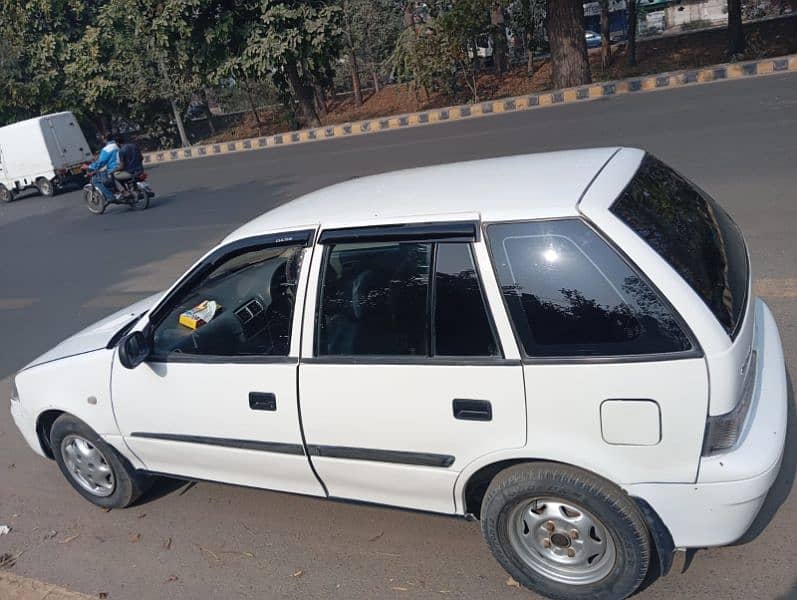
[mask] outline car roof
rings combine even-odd
[[[225,241],[229,241],[269,233],[315,227],[329,228],[431,221],[475,219],[490,222],[578,216],[578,202],[595,177],[620,148],[612,147],[519,155],[417,168],[352,179],[308,194],[270,210],[234,231]],[[622,188],[634,173],[629,171],[627,178],[618,185]]]

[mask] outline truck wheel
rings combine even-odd
[[[10,202],[14,200],[14,194],[12,190],[7,189],[4,185],[0,184],[0,203],[5,203]]]
[[[625,598],[634,592],[645,578],[650,560],[650,538],[644,519],[636,505],[619,487],[592,474],[573,467],[550,463],[534,463],[513,466],[499,473],[490,484],[482,503],[481,524],[483,534],[495,558],[513,578],[529,589],[549,598],[565,600],[612,600]]]
[[[54,185],[51,181],[43,177],[36,180],[36,186],[42,196],[50,197],[54,195],[55,191]]]
[[[75,490],[86,499],[99,506],[106,508],[124,508],[133,503],[150,486],[151,478],[137,473],[128,462],[112,447],[103,441],[98,434],[80,420],[70,414],[63,414],[54,421],[50,435],[50,442],[56,462],[65,477]]]

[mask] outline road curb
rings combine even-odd
[[[616,96],[657,91],[721,81],[737,80],[797,71],[797,54],[767,59],[714,65],[710,67],[655,74],[501,99],[472,104],[447,107],[399,115],[394,115],[288,132],[267,136],[148,153],[144,153],[144,163],[149,165],[293,145],[430,125],[460,120],[467,120],[500,114],[540,109],[567,104],[572,104]]]

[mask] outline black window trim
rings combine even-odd
[[[178,284],[150,311],[149,320],[143,332],[151,341],[155,331],[174,307],[176,299],[180,297],[183,291],[194,286],[221,263],[249,252],[270,248],[293,246],[300,246],[306,249],[312,247],[316,229],[304,229],[247,237],[234,241],[219,248],[207,256],[179,280]],[[171,363],[190,363],[213,364],[235,363],[242,364],[295,363],[299,359],[289,356],[241,355],[242,356],[206,355],[195,355],[175,352],[167,354],[153,354],[145,361],[150,364]],[[296,319],[297,307],[294,307],[293,319]]]
[[[451,356],[435,357],[411,355],[332,355],[324,356],[304,357],[299,361],[303,364],[334,364],[357,365],[390,365],[399,366],[403,365],[422,366],[516,366],[521,364],[520,359],[508,359],[500,356],[490,357],[468,356]]]
[[[385,225],[352,227],[346,228],[326,229],[321,232],[318,241],[320,245],[350,243],[393,242],[472,242],[479,241],[480,230],[478,221],[470,220],[418,223],[393,224]]]
[[[432,365],[442,366],[455,365],[513,365],[520,364],[518,360],[507,359],[485,290],[482,276],[473,246],[481,235],[475,235],[473,240],[445,239],[414,239],[410,240],[390,238],[381,239],[377,242],[424,242],[433,244],[430,265],[430,289],[427,295],[427,314],[426,325],[430,356],[396,355],[319,355],[320,334],[319,330],[324,282],[333,244],[321,242],[325,232],[321,232],[318,243],[323,245],[323,254],[317,284],[315,301],[312,348],[312,357],[302,357],[301,362],[311,364],[331,364]],[[467,243],[468,248],[478,281],[483,304],[493,338],[497,345],[498,354],[492,357],[476,356],[444,356],[438,357],[434,355],[435,337],[433,333],[436,265],[438,243]],[[343,243],[353,243],[347,238],[341,238],[347,241],[334,240],[334,244]],[[476,231],[480,234],[480,227],[476,226]],[[355,243],[365,242],[360,238]]]
[[[488,252],[501,297],[503,309],[510,324],[523,365],[582,364],[599,364],[655,362],[703,358],[704,353],[694,333],[680,314],[665,296],[626,253],[620,248],[589,219],[582,214],[567,216],[485,222],[483,236],[487,240]],[[637,277],[644,282],[671,313],[676,322],[692,345],[691,350],[665,353],[653,353],[625,355],[585,356],[564,357],[560,356],[533,356],[526,353],[522,340],[509,310],[506,299],[500,288],[500,279],[495,259],[489,240],[489,226],[496,225],[563,221],[565,220],[579,220],[590,229],[622,259]]]

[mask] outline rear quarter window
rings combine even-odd
[[[610,210],[660,254],[703,300],[729,335],[734,337],[742,320],[747,298],[749,267],[746,247],[740,230],[727,213],[709,196],[665,164],[650,155],[646,155],[632,181],[612,206]]]
[[[526,355],[530,357],[599,357],[680,353],[691,350],[693,346],[668,307],[657,294],[612,247],[580,219],[554,220],[490,225],[487,230],[490,248],[505,302]]]

